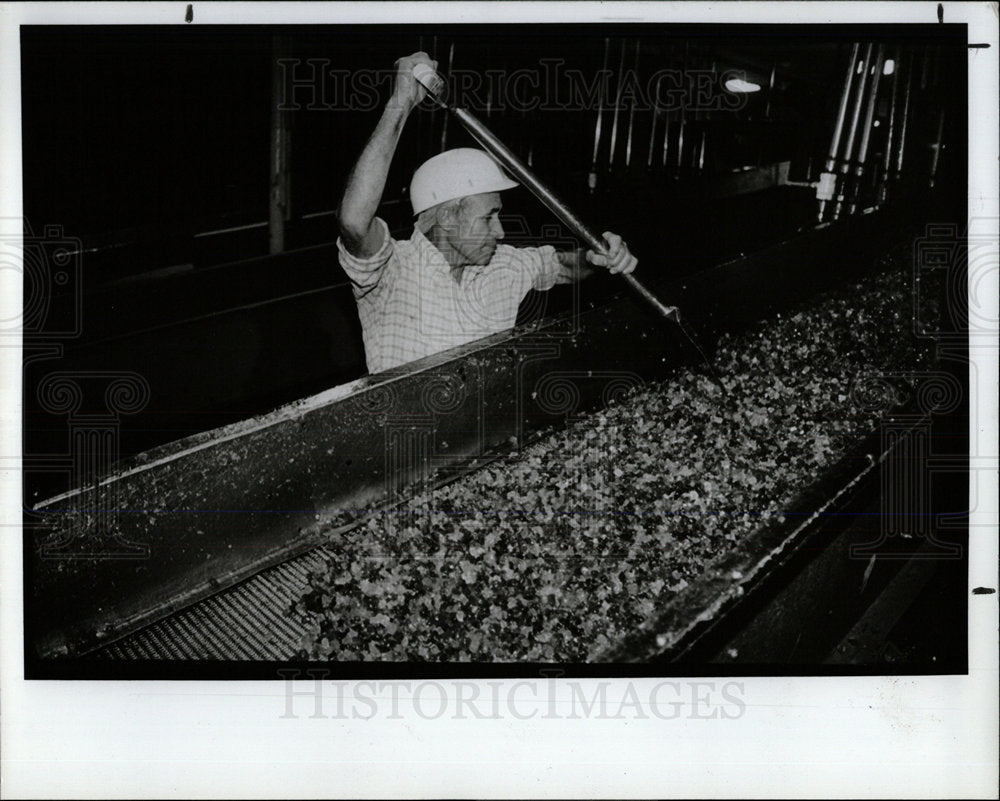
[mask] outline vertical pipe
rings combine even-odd
[[[685,126],[684,109],[682,108],[680,112],[678,127],[677,142],[677,167],[680,168],[682,164],[684,141],[684,130]]]
[[[663,168],[667,168],[669,161],[668,159],[672,113],[669,104],[664,110],[664,125],[662,155],[662,164]],[[676,64],[676,59],[673,46],[671,46],[671,59],[670,63],[672,70]]]
[[[492,58],[491,60],[492,50],[488,45],[486,48],[486,66],[485,73],[487,77],[487,93],[485,114],[487,119],[490,119],[491,115],[493,99],[493,83],[491,74]]]
[[[771,101],[775,84],[776,70],[776,61],[772,61],[772,68],[770,75],[767,100],[766,101],[764,117],[768,120],[770,119]]]
[[[532,166],[532,160],[535,154],[534,144],[531,137],[531,129],[528,123],[528,112],[521,108],[521,152],[524,153],[524,146],[526,141],[528,146],[528,153],[526,158],[529,167]]]
[[[440,153],[447,149],[447,138],[449,115],[444,113],[440,143]],[[449,52],[447,72],[448,76],[452,73],[453,67],[455,47],[454,41],[452,41],[449,47]]]
[[[832,219],[838,219],[845,202],[847,189],[846,182],[849,175],[854,154],[854,146],[863,105],[865,98],[874,45],[870,42],[866,47],[860,73],[861,77],[855,99],[854,108],[846,142],[840,160],[839,171],[841,175],[841,180]]]
[[[871,73],[867,105],[858,152],[855,169],[855,176],[849,213],[853,214],[856,210],[859,201],[864,174],[877,100],[884,59],[884,47],[881,43],[878,47],[876,57]]]
[[[679,120],[677,142],[677,165],[678,169],[683,165],[683,149],[686,105],[687,99],[686,92],[682,101],[679,113]],[[682,73],[682,79],[686,90],[688,83],[689,45],[686,41]]]
[[[943,107],[939,113],[939,120],[937,129],[936,142],[932,146],[933,153],[930,170],[929,183],[929,187],[933,188],[935,184],[935,179],[941,150],[943,143],[943,129],[945,117],[945,111]]]
[[[902,67],[901,60],[901,46],[896,46],[893,56],[894,69],[892,76],[892,89],[889,118],[881,172],[878,189],[877,205],[881,205],[887,200],[888,187],[895,135],[899,92],[899,78]]]
[[[622,42],[618,76],[618,81],[610,142],[610,148],[608,165],[609,171],[613,169],[616,147],[619,113],[619,107],[623,90],[624,69],[627,44],[627,40],[623,37]]]
[[[662,166],[667,168],[668,162],[669,145],[670,131],[670,124],[671,120],[669,112],[665,112],[664,117],[663,150],[662,148]]]
[[[864,123],[862,129],[857,161],[859,166],[863,166],[866,160],[877,101],[877,97],[884,60],[884,45],[879,45],[875,61],[870,71],[871,76]]]
[[[854,144],[867,89],[873,49],[875,45],[868,43],[859,70],[861,77],[857,87],[852,115],[847,137],[846,143],[841,152],[840,159],[840,167],[842,172],[846,173],[854,154]]]
[[[826,171],[833,171],[836,165],[849,100],[855,74],[857,70],[857,62],[860,43],[854,42],[843,89],[826,165]]]
[[[625,166],[629,168],[631,156],[636,99],[634,90],[633,90],[630,104],[629,117],[626,141],[626,149]],[[634,64],[635,86],[639,85],[638,77],[639,71],[640,41],[637,37],[635,48],[635,60]]]
[[[656,124],[660,114],[659,103],[659,93],[661,84],[664,76],[662,74],[658,79],[654,92],[654,105],[652,114],[650,135],[647,159],[647,167],[652,167],[654,147],[656,131]]]
[[[828,198],[820,197],[817,217],[818,221],[822,221],[827,202],[832,199],[834,174],[848,105],[855,75],[860,43],[856,41],[853,45],[845,79],[828,155],[826,160],[824,173],[829,176],[826,180],[827,190],[830,194]]]
[[[894,177],[895,182],[900,180],[904,158],[905,146],[913,81],[915,61],[915,53],[910,51],[907,64],[907,82],[904,97],[904,102],[900,127],[900,135],[896,158]]]
[[[598,95],[598,111],[595,123],[593,152],[590,172],[588,176],[588,188],[591,193],[595,191],[597,183],[597,172],[602,126],[603,111],[605,96],[605,81],[607,74],[607,69],[610,45],[610,38],[604,38],[604,53],[602,70],[599,76]]]
[[[271,34],[271,89],[270,160],[269,203],[268,232],[269,236],[269,253],[274,254],[283,252],[285,248],[285,223],[290,217],[290,171],[289,167],[290,145],[290,123],[289,112],[281,109],[285,93],[284,71],[278,61],[290,51],[290,43],[287,37]]]
[[[651,126],[649,138],[647,157],[647,168],[651,168],[652,164],[654,146],[658,116],[658,109],[654,106],[651,118]]]
[[[699,114],[696,108],[696,119],[700,119],[701,123],[699,127],[700,133],[700,145],[697,156],[695,160],[695,165],[699,172],[703,170],[704,164],[706,146],[708,125],[707,123],[711,115],[710,109],[701,110]],[[717,75],[717,63],[713,60],[711,63],[710,73],[713,77]]]

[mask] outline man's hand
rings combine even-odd
[[[638,263],[636,258],[632,255],[627,246],[620,236],[610,232],[604,232],[603,236],[607,244],[607,256],[588,250],[586,254],[587,261],[597,266],[607,267],[612,274],[628,274],[634,271]]]
[[[421,51],[399,59],[395,62],[396,72],[393,95],[390,101],[390,105],[408,112],[414,108],[426,97],[427,91],[413,76],[413,68],[418,64],[425,64],[436,70],[438,62],[429,58],[427,54]]]

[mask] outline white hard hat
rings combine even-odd
[[[497,192],[518,186],[485,151],[473,148],[458,148],[443,152],[425,161],[414,173],[410,187],[410,197],[414,215],[446,201],[466,196],[489,192]]]

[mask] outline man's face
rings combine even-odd
[[[455,211],[454,226],[450,226],[447,235],[449,243],[465,265],[485,265],[492,259],[499,241],[503,239],[504,232],[498,216],[502,206],[499,193],[493,192],[468,196],[462,199]]]

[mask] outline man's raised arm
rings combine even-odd
[[[373,224],[383,191],[391,162],[400,136],[410,112],[425,97],[426,91],[412,76],[413,67],[419,63],[425,63],[436,69],[438,64],[421,51],[410,56],[399,59],[395,64],[397,70],[393,93],[374,131],[349,175],[341,202],[338,216],[340,232],[344,245],[352,255],[363,258],[374,255],[382,245],[382,228]]]

